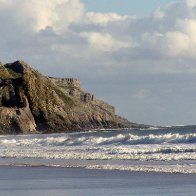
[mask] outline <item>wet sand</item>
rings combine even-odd
[[[196,174],[177,174],[155,173],[132,172],[122,171],[94,170],[90,170],[79,168],[66,168],[44,167],[30,167],[0,166],[0,196],[39,196],[84,196],[117,195],[128,196],[132,195],[136,196],[140,195],[149,196],[161,196],[165,195],[170,196],[195,196],[196,188]]]

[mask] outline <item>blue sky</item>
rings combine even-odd
[[[167,3],[175,2],[172,0],[82,0],[82,1],[86,6],[87,9],[92,11],[103,12],[116,12],[120,14],[133,15],[139,15],[139,16],[143,15],[147,15],[149,14],[158,7],[161,6],[169,4]],[[181,0],[177,0],[175,1],[180,1]]]

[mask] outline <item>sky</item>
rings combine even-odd
[[[100,98],[115,106],[118,114],[133,122],[156,125],[175,125],[196,124],[196,29],[196,0],[130,0],[48,0],[0,0],[0,59],[3,63],[12,62],[19,59],[25,61],[43,74],[59,77],[75,77],[80,79],[83,87]]]
[[[167,4],[168,3],[172,2],[172,0],[82,0],[83,4],[84,3],[87,10],[97,12],[106,12],[104,13],[111,12],[115,12],[119,14],[126,15],[136,15],[138,16],[147,15],[154,11],[156,8]],[[182,1],[180,0],[175,0],[178,1]],[[145,6],[144,4],[145,1]]]

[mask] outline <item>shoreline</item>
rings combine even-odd
[[[2,168],[11,169],[26,169],[30,171],[31,169],[40,170],[52,170],[77,171],[79,170],[84,172],[85,173],[89,173],[87,172],[94,173],[99,173],[103,174],[103,175],[112,173],[113,174],[121,174],[129,176],[136,175],[146,175],[157,176],[161,175],[166,176],[194,176],[196,179],[196,173],[183,173],[177,172],[175,173],[165,172],[147,171],[149,172],[141,171],[135,171],[123,170],[111,169],[113,170],[107,169],[89,169],[85,167],[71,167],[55,166],[37,165],[0,165],[0,171]]]
[[[183,195],[195,196],[196,188],[196,175],[192,174],[185,174],[187,175],[179,174],[156,173],[117,171],[111,170],[88,170],[81,168],[66,168],[39,166],[41,167],[34,167],[0,166],[0,195],[9,196],[15,195],[16,196],[41,196],[45,195],[50,196],[79,196],[77,195],[84,196],[89,195],[98,196],[102,195],[106,196],[115,195],[121,195],[128,196],[132,195],[137,196],[150,196],[154,195],[161,196],[185,196]]]
[[[51,169],[55,168],[64,169],[78,169],[90,171],[99,171],[116,172],[120,172],[125,173],[123,172],[130,173],[136,173],[141,174],[139,173],[148,174],[160,174],[177,175],[195,175],[196,177],[196,173],[191,173],[179,172],[175,172],[153,171],[135,170],[117,169],[108,169],[92,167],[82,166],[71,166],[53,165],[35,164],[0,164],[0,168],[4,167],[17,168],[46,168]]]

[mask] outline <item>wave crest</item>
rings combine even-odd
[[[18,146],[35,146],[33,145],[40,146],[63,146],[84,145],[89,145],[93,146],[102,145],[129,145],[152,144],[169,144],[188,143],[193,144],[191,143],[196,143],[196,134],[194,133],[186,134],[172,133],[157,135],[158,134],[141,135],[137,135],[129,133],[129,134],[125,133],[125,134],[121,133],[113,136],[109,135],[100,135],[102,136],[97,135],[93,136],[85,133],[83,135],[79,134],[80,135],[74,134],[73,135],[65,134],[57,136],[53,136],[53,135],[45,137],[37,138],[33,138],[30,136],[25,138],[21,137],[17,138],[5,138],[7,139],[1,138],[0,141],[0,145],[3,146],[15,145]]]

